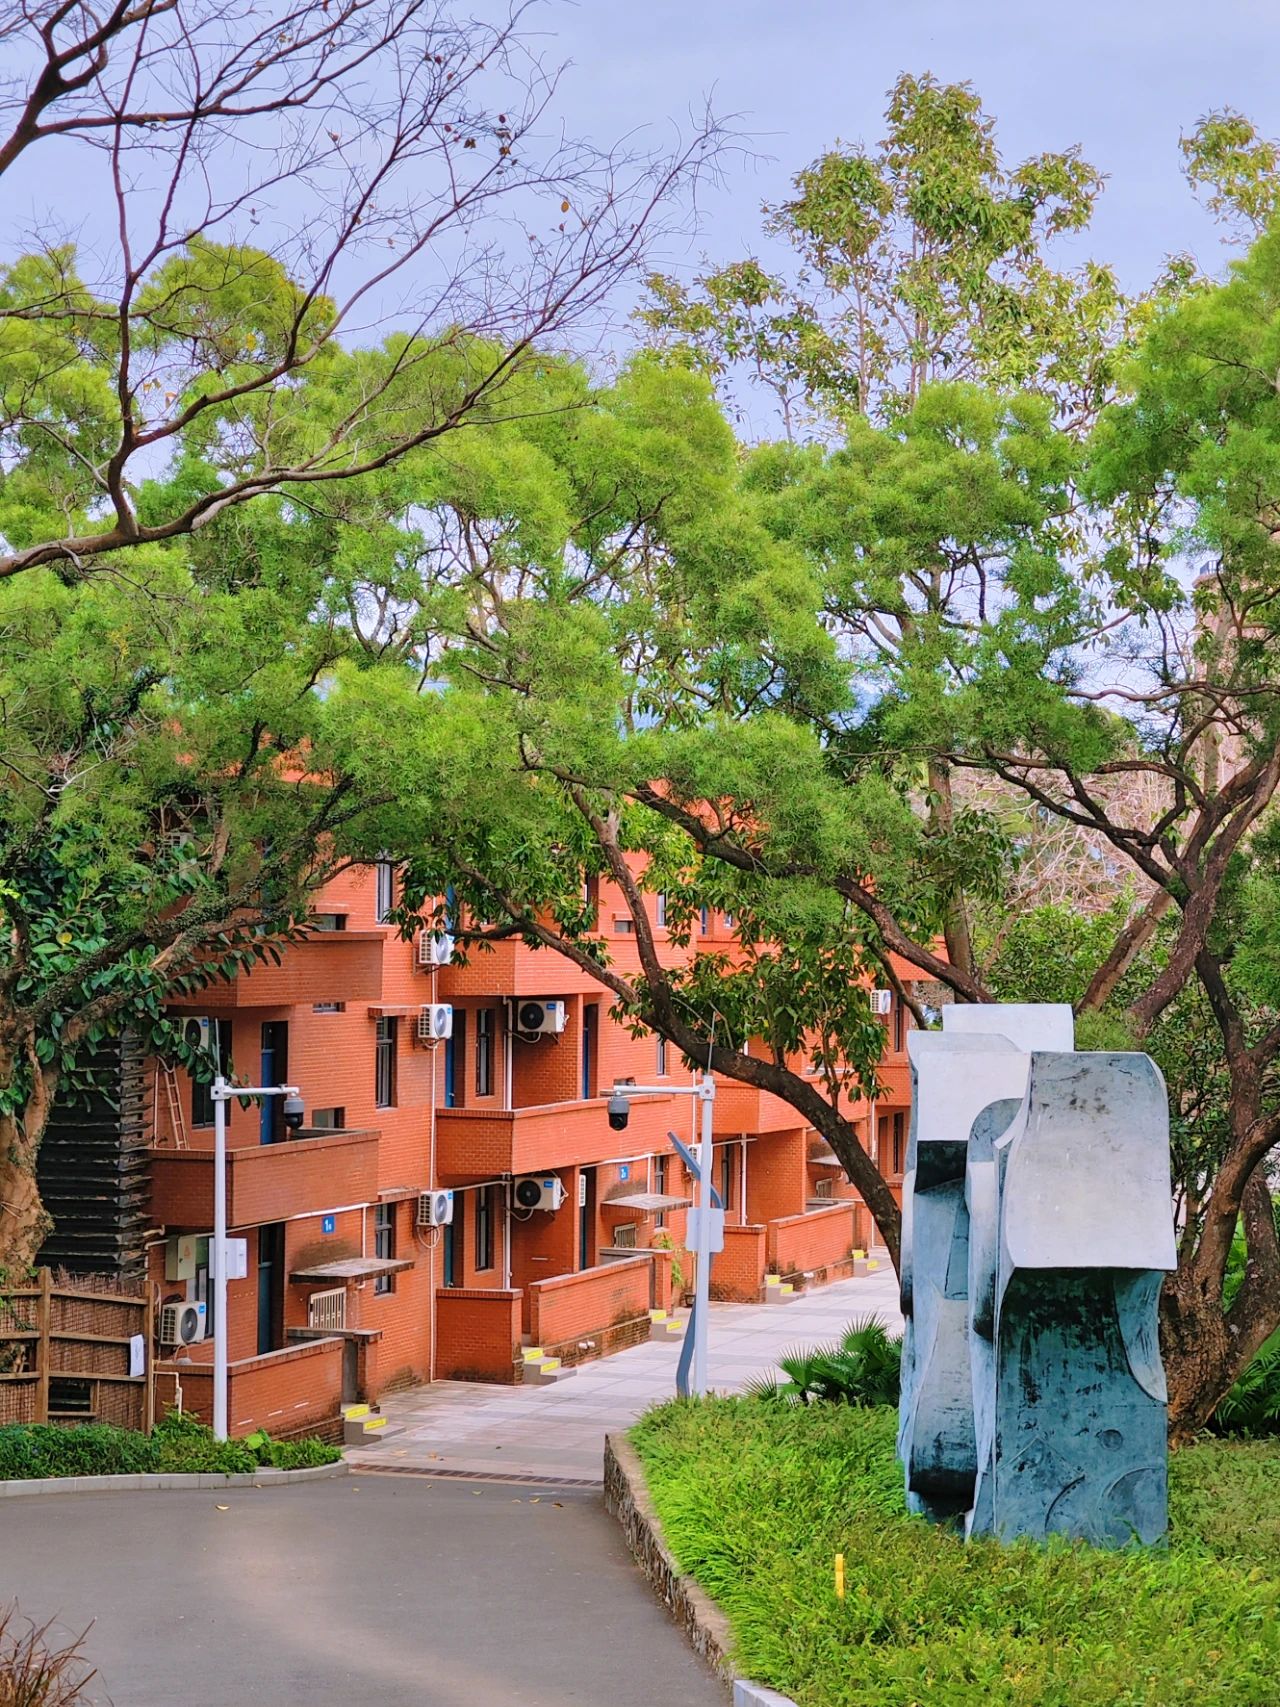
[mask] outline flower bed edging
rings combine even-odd
[[[731,1661],[732,1634],[727,1618],[710,1596],[689,1576],[682,1573],[669,1549],[647,1487],[638,1455],[623,1434],[606,1435],[604,1462],[604,1493],[606,1509],[619,1521],[631,1551],[645,1577],[681,1627],[693,1647],[722,1679],[733,1684],[733,1707],[797,1707],[791,1698],[739,1676]]]
[[[277,1486],[347,1475],[349,1468],[344,1460],[331,1464],[306,1467],[290,1471],[265,1466],[254,1472],[232,1473],[146,1473],[53,1478],[34,1478],[0,1481],[0,1498],[32,1495],[167,1489],[212,1489],[249,1486]]]

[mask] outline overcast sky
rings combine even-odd
[[[574,62],[562,89],[567,122],[603,141],[630,127],[649,126],[657,140],[667,116],[681,117],[707,93],[721,114],[737,113],[767,161],[731,168],[726,186],[707,201],[705,231],[688,252],[670,259],[696,265],[702,251],[721,261],[759,246],[759,202],[782,194],[792,173],[837,139],[874,141],[881,135],[885,92],[902,70],[973,82],[998,124],[999,143],[1007,161],[1076,144],[1111,179],[1082,251],[1115,263],[1131,289],[1148,281],[1166,254],[1190,247],[1208,269],[1222,265],[1219,231],[1195,203],[1179,172],[1178,139],[1203,113],[1226,104],[1243,110],[1270,136],[1280,135],[1280,14],[1272,0],[1076,0],[1066,5],[1027,0],[735,0],[554,0],[540,16],[554,36],[546,46]]]

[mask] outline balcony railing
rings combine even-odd
[[[377,1192],[379,1131],[372,1130],[300,1133],[288,1142],[232,1147],[227,1154],[227,1213],[229,1227],[249,1227],[375,1199]],[[212,1227],[214,1178],[212,1150],[155,1148],[152,1152],[152,1211],[158,1225],[202,1232]]]

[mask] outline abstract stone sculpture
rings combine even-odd
[[[899,1440],[910,1508],[940,1521],[964,1515],[966,1533],[1040,1537],[1056,1532],[1108,1545],[1157,1540],[1165,1528],[1165,1392],[1155,1331],[1161,1272],[1175,1264],[1169,1179],[1167,1102],[1159,1072],[1145,1055],[1073,1054],[1069,1008],[985,1006],[946,1009],[943,1033],[912,1034],[913,1110],[903,1201],[902,1298],[905,1322]]]

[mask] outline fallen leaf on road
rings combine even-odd
[[[230,1508],[226,1505],[220,1504],[216,1506],[216,1510],[223,1512],[227,1511]]]

